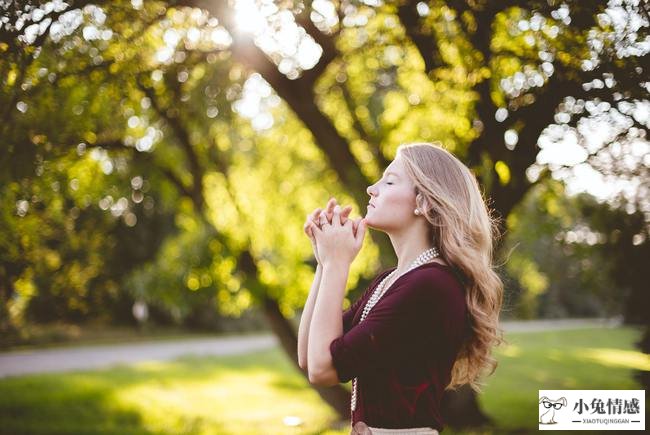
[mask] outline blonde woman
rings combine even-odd
[[[498,236],[497,229],[474,176],[467,167],[448,151],[434,143],[403,144],[379,181],[367,188],[370,199],[365,217],[354,220],[347,218],[352,207],[341,208],[332,198],[324,210],[318,209],[308,216],[304,229],[311,240],[318,264],[314,280],[300,322],[298,348],[299,366],[307,372],[311,384],[326,386],[352,381],[351,414],[352,434],[438,434],[444,427],[441,405],[445,391],[467,384],[480,393],[479,379],[485,369],[493,373],[498,363],[491,356],[491,349],[504,341],[499,326],[499,313],[502,302],[503,284],[492,267],[493,239]],[[398,260],[397,266],[383,271],[372,282],[365,293],[345,312],[341,311],[350,265],[362,246],[367,226],[389,235]]]

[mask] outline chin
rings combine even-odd
[[[372,220],[374,219],[366,217],[366,224],[367,228],[371,228],[377,230],[381,230],[381,228],[377,226],[377,224]]]

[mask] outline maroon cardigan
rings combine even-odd
[[[352,417],[352,425],[361,420],[371,427],[392,428],[432,427],[441,432],[445,423],[441,414],[441,404],[445,387],[451,379],[451,369],[468,330],[465,290],[450,266],[432,262],[417,267],[399,277],[372,309],[364,321],[359,323],[364,306],[382,279],[396,268],[388,269],[379,274],[364,293],[343,315],[343,335],[330,343],[333,365],[341,382],[345,383],[357,376],[357,405]]]

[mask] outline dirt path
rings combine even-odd
[[[14,351],[0,353],[0,377],[12,376],[46,372],[62,372],[72,370],[102,368],[117,364],[131,364],[139,362],[169,360],[185,355],[205,355],[220,356],[246,353],[270,348],[277,345],[277,339],[271,334],[211,338],[171,340],[133,343],[127,344],[95,345]]]

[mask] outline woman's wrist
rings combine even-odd
[[[352,263],[343,259],[337,258],[333,258],[324,261],[320,263],[323,271],[347,271],[350,267]]]

